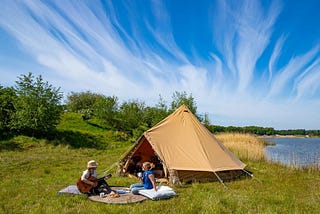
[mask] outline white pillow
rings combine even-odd
[[[166,186],[157,186],[157,191],[156,191],[153,189],[147,189],[139,190],[138,193],[153,200],[157,200],[170,198],[176,195],[175,191],[170,187]]]

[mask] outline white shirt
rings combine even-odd
[[[97,173],[95,169],[93,173],[94,174],[90,174],[89,170],[88,169],[84,171],[83,170],[82,178],[86,178],[87,179],[91,177],[92,176],[96,178],[97,178]]]

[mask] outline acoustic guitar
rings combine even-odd
[[[91,189],[93,186],[82,181],[81,178],[77,181],[77,186],[78,188],[81,193],[88,193]],[[97,179],[98,178],[96,178],[92,176],[87,179],[88,180],[95,183],[102,180],[106,178],[109,178],[113,175],[109,174],[107,175],[102,177]]]

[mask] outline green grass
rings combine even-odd
[[[102,142],[106,145],[103,149],[88,145],[80,148],[76,142],[71,142],[60,145],[45,139],[38,139],[22,136],[18,136],[7,141],[0,141],[0,166],[2,170],[0,184],[0,213],[159,213],[288,213],[318,213],[320,209],[320,171],[294,169],[262,161],[245,161],[248,170],[253,172],[254,178],[247,178],[226,183],[227,190],[218,182],[185,184],[179,188],[175,188],[178,196],[168,200],[156,201],[149,200],[139,203],[122,205],[108,204],[93,202],[82,195],[73,196],[67,195],[56,195],[59,190],[69,185],[75,184],[84,169],[88,160],[94,159],[99,163],[98,174],[102,174],[110,168],[114,176],[108,181],[110,185],[128,186],[138,180],[131,178],[115,176],[115,170],[114,165],[123,153],[129,149],[130,143],[115,140],[112,134],[97,126],[87,124],[77,115],[67,114],[59,127],[59,131],[68,131],[82,134],[82,137],[92,137]]]

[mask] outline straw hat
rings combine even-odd
[[[87,164],[87,168],[95,168],[99,165],[93,160],[90,160]]]

